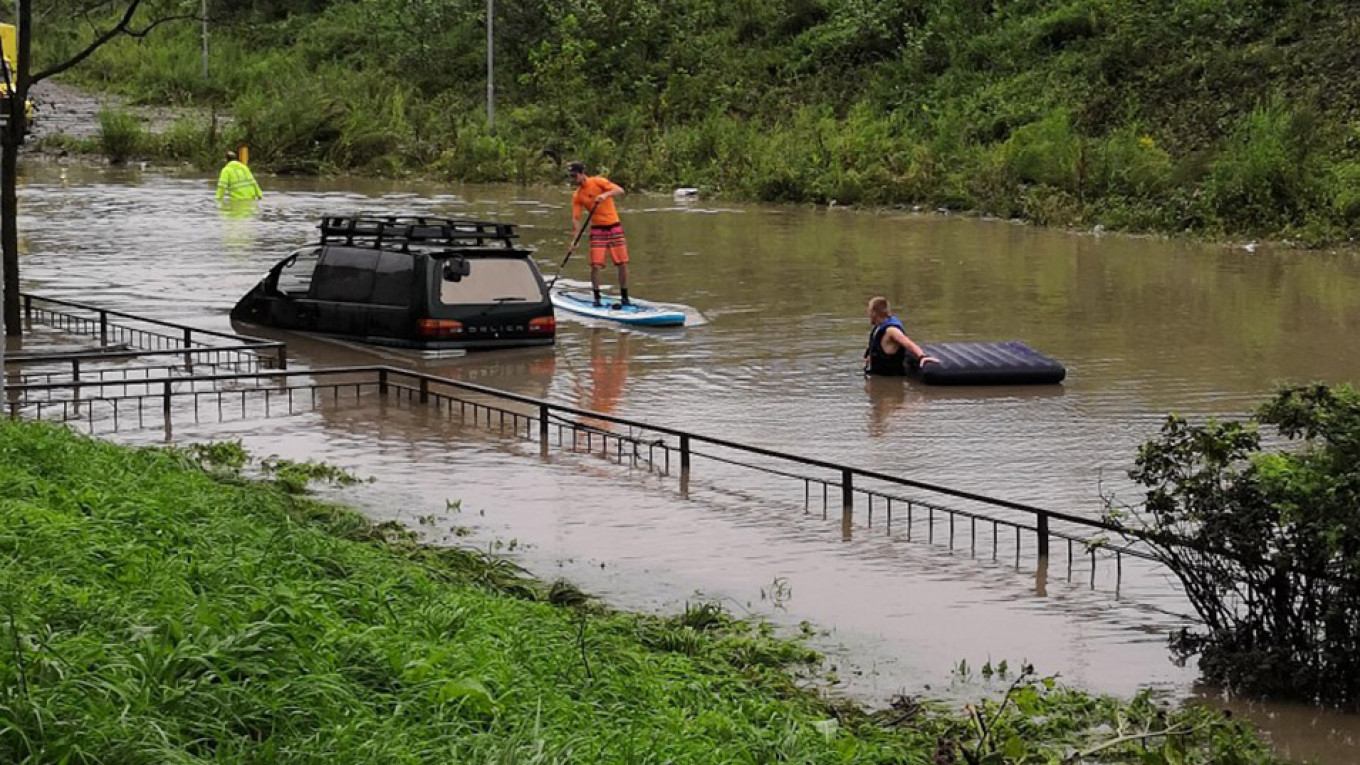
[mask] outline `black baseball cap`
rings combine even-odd
[[[583,162],[579,161],[568,162],[567,169],[568,174],[585,173],[585,166]]]

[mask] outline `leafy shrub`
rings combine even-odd
[[[148,138],[137,115],[125,110],[105,108],[99,112],[99,141],[101,149],[113,162],[120,163],[143,152],[148,144]]]
[[[1333,169],[1332,209],[1342,220],[1353,223],[1360,223],[1360,160],[1338,164]]]
[[[160,156],[172,159],[194,162],[202,166],[209,166],[218,159],[216,146],[212,140],[213,130],[207,122],[198,118],[185,116],[175,120],[157,138]]]
[[[1172,158],[1150,135],[1140,132],[1136,126],[1129,126],[1109,135],[1094,145],[1091,155],[1089,173],[1093,188],[1101,193],[1139,197],[1155,195],[1170,184],[1173,168]]]
[[[1100,22],[1094,11],[1076,5],[1062,7],[1040,20],[1034,40],[1034,48],[1040,51],[1057,51],[1076,41],[1096,36],[1100,31]]]
[[[1310,206],[1319,176],[1314,145],[1316,138],[1308,112],[1296,112],[1277,97],[1257,107],[1244,117],[1213,162],[1207,184],[1208,194],[1219,216],[1228,223],[1255,230],[1264,227],[1282,227],[1299,220],[1302,211]]]
[[[1155,554],[1176,574],[1205,626],[1203,633],[1182,632],[1173,643],[1183,654],[1201,654],[1200,666],[1208,681],[1247,691],[1342,703],[1360,700],[1360,514],[1360,394],[1350,385],[1285,388],[1257,410],[1252,423],[1214,422],[1196,426],[1178,417],[1169,417],[1159,438],[1142,446],[1131,477],[1147,488],[1144,513],[1132,518],[1116,512],[1113,517],[1129,529],[1146,535]],[[1264,450],[1258,424],[1272,427],[1281,437],[1277,447]]]
[[[1076,133],[1066,112],[1057,111],[1042,119],[1016,129],[1003,146],[1002,156],[1006,169],[1017,180],[1024,183],[1042,183],[1074,191],[1077,180],[1077,166],[1081,150],[1081,137]]]

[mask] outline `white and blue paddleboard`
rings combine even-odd
[[[591,293],[585,292],[555,290],[550,293],[554,307],[579,315],[631,325],[646,326],[681,326],[685,324],[686,314],[681,311],[634,299],[628,305],[624,305],[615,297],[603,297],[599,307],[594,305]]]

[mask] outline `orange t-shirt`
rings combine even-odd
[[[623,189],[603,176],[591,176],[586,178],[583,184],[575,190],[572,200],[573,204],[573,219],[579,221],[595,202],[597,196],[607,191]],[[591,226],[605,226],[619,223],[619,217],[614,202],[614,197],[604,199],[591,218]]]

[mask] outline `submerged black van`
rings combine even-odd
[[[555,319],[547,288],[528,248],[516,244],[514,225],[466,220],[366,215],[327,217],[320,222],[320,242],[298,249],[272,268],[268,275],[236,304],[231,313],[231,320],[283,329],[315,332],[378,344],[424,349],[485,349],[552,344],[555,337]]]

